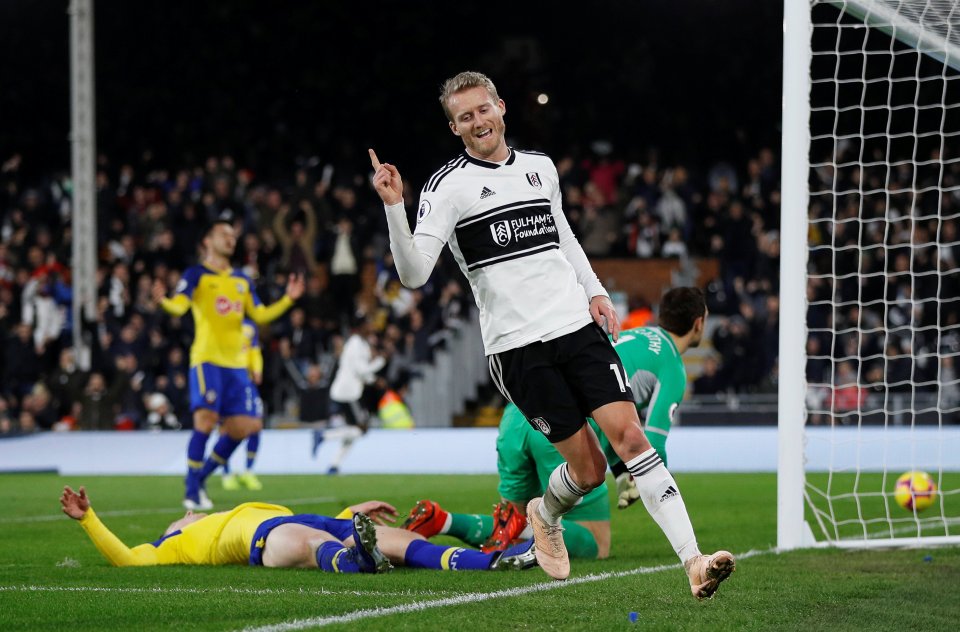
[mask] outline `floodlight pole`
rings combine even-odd
[[[71,120],[71,177],[73,185],[72,206],[72,324],[73,344],[78,364],[83,370],[90,370],[90,346],[83,336],[84,318],[93,318],[96,312],[96,266],[97,254],[96,231],[96,174],[94,63],[94,27],[93,0],[71,0],[68,11],[70,18]]]

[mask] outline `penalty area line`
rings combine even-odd
[[[679,564],[668,564],[650,567],[641,567],[624,571],[611,571],[576,577],[563,581],[552,581],[490,592],[468,593],[430,601],[417,601],[401,605],[357,610],[346,614],[293,620],[270,625],[243,628],[242,632],[285,632],[352,622],[360,620],[421,611],[437,608],[475,603],[494,599],[515,597],[589,583],[631,576],[657,573],[662,571],[681,568]],[[738,560],[775,552],[774,548],[766,550],[752,550],[734,557]]]

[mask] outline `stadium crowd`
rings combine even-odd
[[[296,414],[305,422],[326,419],[325,389],[331,381],[345,336],[359,318],[372,325],[374,348],[387,359],[379,386],[400,389],[471,310],[472,298],[449,255],[422,289],[402,288],[392,264],[383,211],[364,168],[310,163],[295,168],[288,181],[264,182],[229,156],[210,157],[202,164],[170,170],[145,153],[138,162],[115,164],[102,156],[97,174],[97,224],[99,253],[97,310],[84,324],[92,350],[90,371],[80,371],[71,343],[70,230],[70,182],[67,173],[53,173],[41,181],[25,181],[20,155],[7,156],[0,167],[0,328],[6,338],[0,360],[0,435],[51,429],[169,428],[188,426],[187,377],[192,318],[167,318],[153,301],[151,289],[156,280],[173,289],[185,267],[198,261],[197,245],[205,225],[216,218],[230,218],[240,236],[234,263],[254,279],[260,297],[269,304],[282,294],[287,273],[305,273],[308,288],[293,310],[262,333],[265,363],[262,393],[269,414],[300,401]],[[564,208],[589,257],[712,257],[719,260],[721,275],[706,287],[713,325],[709,338],[714,351],[692,382],[696,394],[770,392],[776,389],[779,315],[779,164],[773,151],[765,147],[739,164],[720,163],[699,174],[682,165],[664,165],[653,152],[642,162],[628,162],[602,144],[588,155],[562,154],[556,162],[565,194]],[[864,252],[863,281],[831,282],[827,276],[812,278],[808,378],[828,391],[886,381],[895,389],[940,377],[949,383],[957,344],[958,290],[956,227],[951,222],[911,221],[910,208],[930,209],[932,196],[897,205],[898,212],[885,215],[882,201],[864,199],[869,218],[857,221],[858,196],[845,196],[833,220],[833,198],[815,195],[811,245],[853,246],[834,257],[816,248],[810,258],[815,276],[857,273],[858,252]],[[419,185],[406,183],[407,210],[414,212]],[[850,302],[858,298],[887,301],[860,310]],[[894,186],[909,187],[911,175],[898,170]],[[850,172],[851,186],[877,175]],[[950,272],[912,279],[910,270]],[[847,332],[838,336],[825,331],[830,323]],[[920,335],[908,335],[911,322],[924,328]],[[943,195],[940,203],[954,209],[954,198]],[[874,361],[856,362],[856,350]],[[835,175],[821,169],[817,176],[828,180]]]

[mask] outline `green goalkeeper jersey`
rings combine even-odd
[[[614,347],[620,357],[640,415],[645,421],[645,434],[666,465],[667,459],[665,444],[674,414],[685,393],[686,375],[679,351],[670,335],[659,327],[645,327],[623,331]],[[499,491],[503,498],[522,504],[532,498],[543,494],[553,470],[563,462],[563,458],[544,435],[527,422],[518,408],[511,403],[507,405],[501,418],[497,443],[500,482]],[[566,515],[569,520],[609,520],[609,506],[606,484],[590,492]],[[620,461],[609,442],[595,422],[588,418],[610,465]]]
[[[686,386],[686,373],[681,355],[669,333],[659,327],[644,327],[622,331],[614,347],[623,365],[640,416],[644,423],[645,434],[664,462],[667,463],[665,444],[676,411],[685,394]]]

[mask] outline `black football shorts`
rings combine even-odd
[[[634,401],[620,360],[607,336],[597,324],[591,323],[578,330],[550,341],[535,343],[488,356],[490,372],[496,386],[505,397],[516,405],[535,429],[541,432],[554,444],[575,434],[596,409],[616,401]]]

